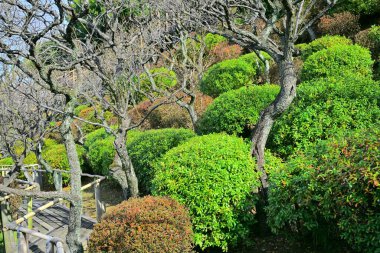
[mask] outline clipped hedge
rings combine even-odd
[[[295,232],[306,234],[311,232],[314,236],[323,237],[327,243],[332,241],[334,237],[339,237],[345,240],[359,252],[379,252],[380,246],[380,211],[379,207],[380,197],[380,135],[379,126],[358,131],[347,132],[342,136],[338,136],[325,141],[321,141],[309,147],[293,156],[286,165],[271,174],[270,179],[271,187],[269,191],[268,222],[274,232],[291,229]]]
[[[115,207],[109,212],[105,216],[100,223],[96,224],[89,240],[89,252],[128,252],[151,253],[162,253],[166,252],[183,253],[192,252],[192,232],[190,218],[187,210],[176,201],[165,197],[154,197],[149,196],[142,198],[134,198],[123,202]]]
[[[343,1],[338,1],[336,6],[334,7],[334,11],[340,12],[341,11],[347,11],[358,14],[371,14],[380,13],[380,0],[347,0]]]
[[[251,85],[253,80],[256,75],[256,65],[251,64],[245,60],[239,58],[237,59],[232,59],[223,61],[213,65],[206,71],[200,83],[200,89],[203,93],[212,97],[218,97],[222,93],[239,88],[246,85]]]
[[[373,60],[371,58],[371,54],[369,50],[357,45],[337,45],[317,52],[308,57],[304,64],[302,72],[302,81],[308,81],[316,78],[337,77],[353,73],[362,77],[372,77]]]
[[[103,129],[99,129],[87,135],[84,144],[86,151],[87,159],[92,173],[102,175],[109,175],[109,168],[113,161],[115,154],[114,142],[115,138],[114,136],[109,134]],[[129,131],[127,138],[127,143],[132,142],[134,138],[141,133],[138,131]]]
[[[226,42],[227,40],[226,38],[220,35],[209,33],[207,33],[204,38],[204,42],[206,46],[206,49],[209,51],[216,47],[219,44],[223,42]]]
[[[259,185],[258,175],[253,169],[255,164],[249,153],[249,147],[239,138],[222,134],[214,134],[192,138],[183,144],[168,151],[155,165],[156,174],[152,184],[154,195],[167,195],[188,207],[192,219],[195,244],[203,250],[209,247],[218,247],[226,252],[230,246],[246,238],[254,218],[251,211],[255,203],[255,196],[251,194]]]
[[[191,138],[195,136],[194,132],[188,129],[162,129],[158,130],[151,130],[143,132],[138,136],[128,143],[127,148],[138,178],[139,182],[140,193],[145,195],[151,193],[151,182],[155,173],[152,165],[166,153],[166,152]]]
[[[62,181],[64,186],[68,185],[70,181],[70,175],[69,173],[70,169],[66,151],[65,146],[62,144],[58,144],[56,145],[52,145],[48,148],[44,150],[43,149],[42,156],[50,166],[54,169],[65,170],[69,172],[67,173],[63,173],[62,176]],[[84,162],[84,158],[85,150],[82,146],[77,145],[77,151],[80,162],[80,165],[83,166]],[[49,183],[53,182],[53,178],[49,178]]]
[[[154,68],[150,70],[150,74],[151,74],[156,86],[159,88],[164,89],[170,88],[174,87],[177,83],[177,79],[176,74],[175,72],[164,67],[159,67],[161,68]],[[149,78],[146,73],[143,73],[140,77],[140,85],[144,88],[149,88],[151,85]]]
[[[265,85],[261,86],[243,87],[237,90],[233,90],[225,93],[218,97],[214,101],[207,109],[200,119],[198,120],[196,130],[200,134],[206,134],[216,132],[225,132],[229,134],[233,134],[248,137],[253,127],[256,123],[262,110],[268,106],[274,100],[280,89],[280,87],[276,85]]]
[[[345,37],[341,36],[334,36],[326,35],[311,42],[307,44],[300,44],[296,46],[301,52],[302,59],[305,60],[314,53],[337,45],[351,45],[353,44],[351,40]]]
[[[273,151],[285,157],[290,155],[297,149],[304,148],[310,144],[320,139],[327,139],[334,134],[340,131],[346,131],[352,129],[367,128],[380,121],[380,90],[379,83],[369,79],[358,76],[351,75],[337,79],[321,79],[303,83],[299,86],[297,96],[290,108],[275,122],[268,140],[268,146]]]

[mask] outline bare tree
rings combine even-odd
[[[83,252],[80,240],[81,214],[81,168],[73,136],[70,127],[73,120],[73,111],[77,103],[77,99],[80,88],[75,82],[75,77],[71,75],[81,61],[93,56],[83,51],[79,51],[76,45],[81,42],[75,39],[74,27],[77,23],[78,16],[85,16],[88,12],[84,11],[76,16],[72,7],[62,1],[18,1],[9,0],[0,2],[1,11],[0,16],[0,60],[3,64],[16,67],[37,84],[53,93],[64,97],[62,121],[60,129],[69,160],[71,181],[70,200],[71,204],[67,240],[71,252]],[[58,52],[61,57],[57,58],[49,52]]]
[[[52,130],[49,124],[55,117],[54,113],[43,107],[40,107],[37,101],[43,102],[51,107],[60,107],[62,99],[56,97],[49,92],[33,84],[33,81],[23,75],[16,70],[15,70],[3,76],[0,86],[0,108],[1,112],[0,119],[0,145],[3,154],[6,154],[12,158],[14,165],[7,178],[5,178],[4,185],[7,186],[17,177],[24,165],[24,160],[29,153],[34,151],[43,141],[45,135]],[[30,97],[34,97],[33,101]]]

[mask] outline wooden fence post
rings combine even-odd
[[[54,184],[56,191],[57,191],[61,192],[62,190],[62,172],[54,171],[53,174],[53,178]]]
[[[27,213],[29,213],[33,211],[33,199],[34,198],[30,197],[28,199],[27,209]],[[31,218],[28,218],[28,226],[26,226],[30,229],[34,228],[33,227],[33,217],[29,217]]]
[[[3,233],[3,237],[5,248],[5,252],[8,253],[12,253],[16,252],[17,248],[16,249],[17,245],[16,239],[12,230],[8,230],[4,231],[4,229],[8,223],[12,222],[11,214],[10,213],[9,209],[9,205],[6,201],[2,201],[0,205],[1,207],[1,218]]]
[[[54,246],[53,242],[49,241],[47,241],[46,244],[46,253],[54,253]]]
[[[29,236],[24,232],[20,232],[22,231],[17,230],[18,248],[18,253],[28,253],[29,248],[29,244],[28,242]],[[22,225],[26,225],[24,221]]]
[[[35,171],[33,171],[34,175],[34,179],[37,184],[39,184],[40,188],[41,191],[43,186],[42,183],[43,185],[42,181],[43,183],[42,176],[42,172],[40,171],[33,170]]]
[[[104,203],[104,202],[101,201],[100,190],[100,184],[98,181],[94,186],[95,195],[96,209],[96,218],[99,223],[103,215],[106,211],[106,207]]]

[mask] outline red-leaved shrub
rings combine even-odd
[[[154,253],[161,253],[172,252],[184,253],[192,251],[193,232],[188,211],[176,201],[166,197],[156,197],[149,196],[142,198],[135,198],[125,201],[118,205],[105,216],[100,223],[96,224],[89,240],[89,252],[115,252]]]
[[[348,12],[344,12],[340,13],[336,13],[331,16],[327,15],[322,17],[319,22],[318,27],[319,32],[323,35],[343,35],[349,37],[353,37],[356,33],[360,31],[359,16]]]

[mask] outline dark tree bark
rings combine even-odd
[[[261,174],[261,182],[264,196],[266,196],[269,185],[268,180],[268,176],[264,168],[265,162],[264,158],[265,158],[264,152],[268,137],[276,118],[280,116],[290,105],[294,99],[296,95],[296,89],[297,77],[295,71],[293,61],[289,60],[284,60],[279,63],[280,71],[280,80],[281,90],[279,94],[276,98],[274,102],[263,111],[262,111],[259,119],[253,131],[252,140],[251,153],[256,157],[257,161],[257,167]]]

